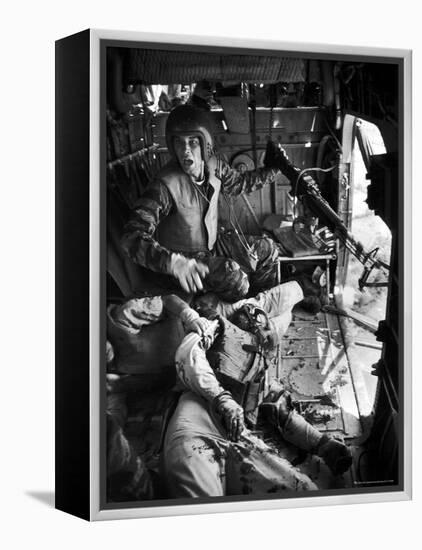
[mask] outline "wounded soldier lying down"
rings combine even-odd
[[[117,371],[140,377],[151,374],[170,378],[176,350],[176,368],[180,384],[185,390],[169,423],[164,440],[163,462],[167,496],[174,497],[214,496],[241,494],[259,494],[292,490],[311,490],[317,488],[310,479],[299,472],[246,428],[245,422],[254,427],[259,406],[267,394],[265,375],[266,358],[285,332],[291,320],[291,309],[303,299],[302,285],[292,280],[254,297],[231,304],[224,303],[211,296],[198,297],[195,311],[179,298],[174,296],[135,299],[109,309],[108,336],[116,352]],[[280,431],[284,439],[302,448],[322,456],[334,473],[342,473],[350,464],[350,454],[342,443],[322,435],[291,409],[288,395],[281,390],[272,403],[261,404],[261,410],[266,409],[266,416]],[[114,448],[109,434],[109,467],[114,465],[113,474],[124,461],[118,461],[119,452],[125,452],[126,464],[133,448],[122,444],[124,420],[120,419],[118,445]],[[115,414],[109,407],[108,416]],[[142,499],[142,490],[136,497]]]
[[[293,306],[304,298],[299,283],[291,281],[259,294],[255,298],[242,300],[234,304],[224,304],[209,296],[199,299],[197,305],[202,314],[214,319],[205,335],[188,334],[176,352],[176,369],[181,382],[187,391],[183,394],[168,427],[164,449],[164,460],[169,492],[174,497],[217,496],[247,494],[253,495],[317,489],[314,483],[252,433],[245,425],[255,426],[259,405],[266,413],[266,417],[280,432],[283,439],[302,449],[322,457],[335,475],[343,473],[351,466],[351,454],[343,443],[323,435],[299,415],[291,405],[289,395],[281,389],[270,403],[266,381],[266,359],[285,333],[291,321]]]

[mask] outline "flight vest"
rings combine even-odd
[[[207,358],[217,378],[225,390],[229,390],[233,397],[244,409],[245,418],[252,427],[256,425],[258,414],[258,407],[262,401],[264,388],[266,363],[262,355],[259,351],[258,339],[254,334],[244,331],[223,317],[220,320],[220,327],[219,334],[211,348],[207,352]]]
[[[221,183],[212,172],[209,177],[209,183],[211,187],[211,192],[209,198],[209,204],[202,198],[195,185],[176,163],[172,161],[163,168],[158,176],[159,180],[166,186],[173,200],[173,205],[169,214],[160,222],[155,234],[155,237],[160,244],[172,251],[188,254],[211,251],[215,245],[217,234],[218,210],[218,200]]]

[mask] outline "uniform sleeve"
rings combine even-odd
[[[164,304],[162,297],[158,296],[153,297],[135,298],[121,304],[113,304],[108,307],[107,312],[109,326],[131,334],[138,334],[141,330],[143,326],[158,322],[163,318]]]
[[[259,168],[251,171],[247,171],[242,173],[231,167],[224,161],[220,159],[218,159],[215,175],[221,182],[222,190],[226,195],[235,196],[244,193],[248,193],[260,189],[265,185],[275,182],[276,176],[281,172],[276,169]]]
[[[124,228],[124,232],[121,243],[124,250],[134,262],[153,271],[161,273],[168,273],[169,269],[171,253],[168,249],[160,245],[154,238],[155,231],[161,220],[169,214],[172,206],[172,199],[165,185],[159,182],[154,182],[147,190],[136,205],[131,218]]]
[[[189,333],[183,340],[176,353],[175,359],[176,371],[180,381],[185,388],[190,390],[211,402],[225,390],[218,381],[213,370],[206,357],[206,352],[202,344],[200,335],[193,333]]]

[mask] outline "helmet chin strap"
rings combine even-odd
[[[200,178],[199,178],[197,183],[201,182],[202,184],[203,182],[205,177],[204,174],[204,166],[205,164],[203,159],[201,162],[201,165]]]

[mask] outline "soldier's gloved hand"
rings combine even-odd
[[[197,333],[201,336],[205,334],[210,324],[208,320],[200,316],[196,311],[189,307],[187,307],[181,312],[180,316],[184,329],[186,333],[193,332]]]
[[[228,438],[232,441],[237,442],[245,428],[243,408],[235,401],[229,392],[225,391],[216,397],[214,401],[214,406],[216,411],[222,418],[225,429],[226,427]]]
[[[179,254],[172,254],[170,264],[170,274],[177,279],[184,290],[189,293],[195,293],[204,289],[202,281],[209,272],[208,267],[204,264],[193,259],[189,259]]]
[[[282,172],[288,160],[287,152],[279,145],[269,140],[266,146],[266,151],[264,160],[264,164],[265,168],[270,169],[272,168],[281,170]]]

